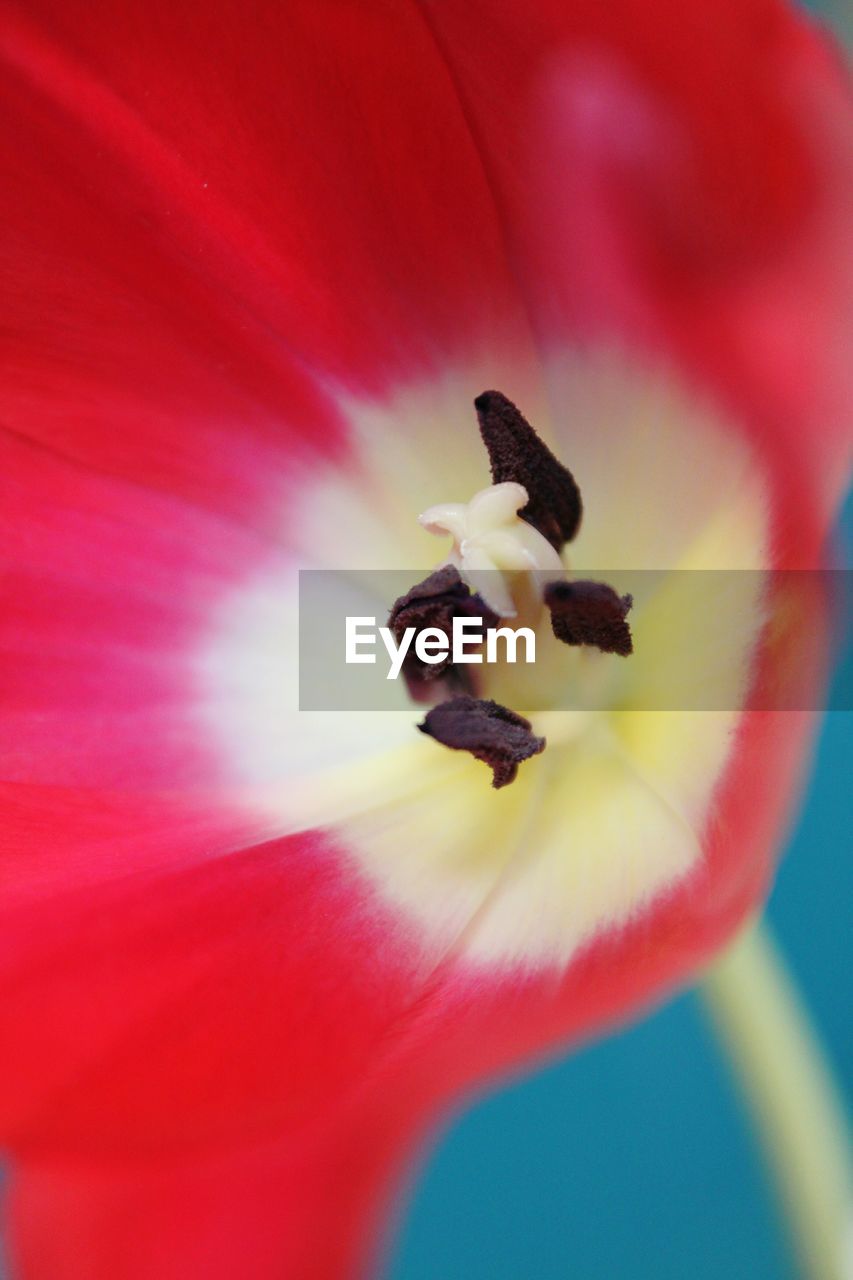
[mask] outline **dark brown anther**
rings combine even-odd
[[[633,603],[631,595],[619,596],[613,588],[603,583],[580,580],[569,582],[561,581],[549,583],[545,588],[544,599],[551,613],[552,629],[556,638],[570,645],[588,645],[596,647],[603,652],[627,656],[633,652],[632,636],[626,617]]]
[[[440,629],[448,638],[450,649],[446,658],[435,664],[424,663],[416,656],[414,644],[410,646],[401,668],[411,697],[417,702],[434,701],[438,693],[436,682],[442,679],[451,691],[465,692],[470,690],[471,668],[454,666],[452,662],[452,620],[458,616],[483,618],[484,630],[499,625],[499,619],[478,594],[472,594],[455,567],[450,565],[438,569],[395,601],[389,616],[388,625],[399,645],[407,628],[414,627],[416,635],[428,627]]]
[[[481,435],[489,455],[493,483],[517,482],[527,490],[529,501],[519,514],[545,537],[557,551],[574,538],[581,523],[582,503],[579,488],[572,475],[554,456],[514,404],[500,392],[489,389],[473,401],[478,417]]]
[[[419,729],[447,747],[469,751],[475,758],[488,764],[493,770],[493,788],[500,788],[512,782],[516,777],[519,763],[544,750],[545,739],[534,736],[528,720],[491,700],[479,700],[469,696],[460,696],[441,703],[429,712]]]

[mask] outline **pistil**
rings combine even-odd
[[[519,513],[529,505],[528,494],[523,485],[513,482],[504,482],[480,491],[467,503],[444,504],[430,508],[419,517],[419,522],[430,532],[440,536],[451,535],[453,544],[447,563],[456,566],[494,612],[503,617],[514,617],[517,610],[508,575],[532,574],[544,582],[561,574],[563,567],[559,554],[545,537]]]

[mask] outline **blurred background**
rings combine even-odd
[[[738,1094],[697,994],[688,991],[642,1023],[486,1098],[462,1115],[440,1141],[420,1175],[394,1249],[387,1280],[695,1280],[798,1280],[785,1226]],[[853,1092],[853,1024],[850,974],[853,969],[853,824],[853,712],[834,711],[825,719],[806,799],[786,849],[767,914],[848,1102]],[[853,500],[842,521],[843,564],[853,566]],[[853,657],[848,651],[835,678],[849,687]]]

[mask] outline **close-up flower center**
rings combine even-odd
[[[497,638],[503,638],[505,658],[483,680],[472,676],[470,667],[449,657],[439,661],[410,656],[404,669],[413,700],[439,703],[419,728],[447,747],[466,750],[493,767],[495,788],[515,780],[518,763],[542,750],[546,742],[534,734],[528,721],[495,700],[470,695],[489,692],[530,697],[531,682],[514,678],[517,641],[500,622],[511,618],[519,624],[534,647],[544,612],[549,614],[552,637],[570,646],[588,646],[607,654],[630,655],[633,646],[626,618],[633,600],[598,581],[565,581],[563,549],[579,530],[582,513],[581,493],[571,473],[558,461],[509,399],[497,391],[486,391],[474,400],[495,483],[477,492],[469,502],[432,506],[419,517],[427,532],[452,537],[452,552],[436,571],[397,600],[389,620],[396,637],[411,640],[427,630],[449,650],[452,642],[451,626],[459,616],[478,617],[486,624],[487,648],[498,653]],[[544,705],[554,705],[565,682],[558,679],[552,647],[536,682]],[[549,679],[554,682],[554,693],[547,695]]]
[[[266,566],[226,603],[200,670],[205,723],[277,830],[300,831],[319,822],[344,846],[381,898],[403,911],[429,965],[455,947],[477,962],[563,963],[586,940],[678,883],[696,865],[719,779],[729,759],[764,617],[759,579],[767,564],[766,504],[761,473],[741,435],[666,369],[644,367],[611,350],[553,353],[542,373],[510,356],[408,384],[376,401],[340,399],[355,442],[347,480],[335,466],[282,496],[293,553]],[[373,616],[398,631],[431,627],[444,634],[455,616],[478,617],[484,628],[530,626],[536,637],[535,662],[503,660],[465,667],[407,659],[383,710],[306,710],[299,703],[298,569],[321,569],[338,612]],[[711,629],[704,570],[728,570],[726,595],[716,598]],[[479,389],[502,381],[513,397],[490,393],[498,422],[487,422]],[[329,639],[328,664],[341,662],[343,629]],[[481,439],[473,425],[471,404],[476,396]]]

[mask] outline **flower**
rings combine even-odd
[[[28,0],[7,22],[3,273],[11,286],[3,389],[4,723],[3,983],[0,1130],[13,1157],[9,1247],[21,1274],[44,1280],[355,1275],[368,1264],[395,1183],[430,1121],[475,1081],[635,1013],[700,967],[762,898],[805,760],[812,716],[761,710],[756,698],[796,659],[814,690],[823,666],[820,627],[803,628],[796,593],[770,633],[756,574],[817,566],[842,479],[843,92],[837,60],[820,32],[778,3],[500,3],[187,5]],[[613,583],[633,569],[741,570],[712,672],[717,711],[543,710],[532,724],[549,742],[497,793],[480,762],[414,731],[423,708],[372,714],[299,713],[294,690],[297,568],[433,570],[439,556],[416,516],[437,502],[466,502],[488,482],[470,403],[490,386],[508,394],[581,484],[585,511],[570,562]],[[553,643],[547,670],[606,701],[615,678],[652,697],[662,669],[688,689],[709,668],[702,600],[662,594],[654,608],[633,610],[630,658]]]

